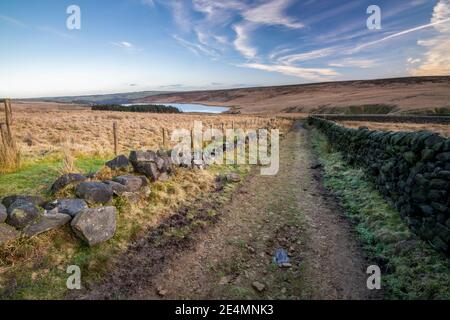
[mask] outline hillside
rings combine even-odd
[[[28,101],[40,101],[51,102],[64,103],[87,104],[124,104],[131,103],[133,100],[141,98],[159,94],[168,93],[167,91],[145,91],[141,92],[117,93],[112,94],[94,95],[75,96],[53,97],[44,97],[33,99],[22,99]]]
[[[182,92],[154,95],[135,100],[135,102],[182,103],[198,103],[202,104],[233,107],[241,113],[367,113],[397,113],[450,112],[446,109],[450,108],[450,77],[417,77],[360,81],[352,81],[283,86],[207,91]]]

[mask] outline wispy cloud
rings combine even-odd
[[[330,47],[328,48],[324,48],[311,51],[302,53],[286,55],[279,58],[278,61],[283,64],[293,64],[299,62],[305,61],[312,60],[329,56],[333,54],[339,50],[339,48],[337,47]]]
[[[360,68],[364,69],[373,68],[379,65],[378,61],[374,59],[364,59],[350,58],[347,58],[336,61],[330,62],[328,65],[331,67],[343,68],[354,67]]]
[[[358,46],[353,50],[356,52],[368,47],[384,42],[391,39],[415,32],[435,26],[450,22],[450,17],[447,18],[442,20],[436,21],[434,21],[428,24],[422,25],[395,33],[375,41],[372,41]]]
[[[440,0],[435,7],[433,12],[433,16],[430,24],[440,33],[436,36],[427,40],[419,40],[418,44],[428,49],[425,54],[423,63],[409,71],[413,75],[419,76],[426,75],[450,75],[450,23],[443,24],[442,21],[450,21],[450,0]]]
[[[256,57],[257,53],[257,49],[251,46],[250,42],[251,34],[255,27],[253,24],[244,23],[242,24],[237,24],[233,26],[233,30],[234,30],[236,34],[236,38],[233,42],[235,49],[245,57],[252,59]]]
[[[202,55],[206,55],[212,58],[218,58],[220,55],[217,51],[206,46],[201,44],[192,42],[182,38],[180,36],[176,35],[172,35],[173,38],[182,46],[199,56]]]
[[[155,4],[154,0],[141,0],[142,3],[146,5],[152,6],[152,8]]]
[[[111,44],[124,50],[129,53],[135,53],[143,51],[135,45],[127,41],[121,41],[119,42],[111,42]]]
[[[280,73],[291,76],[298,77],[308,80],[313,81],[326,81],[331,80],[335,77],[339,75],[335,70],[326,68],[304,68],[292,66],[282,65],[275,65],[256,63],[245,63],[237,66],[243,67],[261,70]]]
[[[291,0],[272,0],[252,8],[243,11],[242,15],[245,20],[258,24],[263,25],[278,25],[283,26],[289,28],[296,29],[303,28],[304,24],[289,16],[285,14],[285,10],[291,5],[295,2]]]
[[[66,32],[56,28],[48,26],[38,26],[37,28],[39,31],[47,33],[53,35],[63,38],[70,39],[74,38],[74,36]]]
[[[15,18],[1,14],[0,15],[0,20],[5,22],[13,26],[21,28],[27,28],[27,25],[21,21]]]

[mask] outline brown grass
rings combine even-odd
[[[396,106],[392,113],[400,113],[416,111],[431,110],[449,107],[450,95],[450,77],[417,77],[415,78],[385,79],[361,81],[335,82],[285,86],[234,89],[230,90],[201,91],[183,92],[157,95],[139,99],[139,102],[180,103],[197,103],[209,105],[234,107],[242,113],[246,114],[295,112],[296,113],[309,113],[319,110],[323,112],[328,109],[353,106],[376,105],[382,104]]]
[[[191,129],[195,120],[202,121],[205,130],[211,127],[220,129],[223,122],[226,128],[231,128],[233,121],[236,128],[262,128],[269,124],[271,118],[260,116],[225,115],[188,114],[163,114],[129,113],[94,111],[76,106],[56,104],[13,102],[13,108],[15,109],[16,129],[15,135],[19,145],[27,159],[34,159],[55,154],[61,155],[64,142],[69,141],[74,156],[82,155],[111,156],[114,152],[113,123],[118,122],[119,142],[119,152],[125,154],[131,150],[152,149],[160,148],[163,143],[162,128],[168,129],[169,133],[178,128]],[[275,125],[285,131],[290,126],[290,121],[285,119],[278,119]],[[176,143],[167,138],[169,147]]]
[[[358,128],[362,126],[367,127],[372,130],[393,131],[415,131],[426,130],[435,132],[440,134],[445,137],[450,137],[450,126],[443,124],[425,124],[403,123],[384,123],[365,121],[338,121],[338,123],[350,128]]]

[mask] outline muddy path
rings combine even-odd
[[[117,262],[110,275],[101,283],[76,298],[91,298],[110,299],[118,298],[137,299],[364,299],[373,298],[366,288],[366,276],[365,271],[370,264],[366,261],[350,224],[333,198],[321,187],[319,173],[310,167],[314,160],[311,152],[307,130],[297,123],[280,146],[280,172],[275,176],[261,176],[256,169],[247,179],[227,204],[217,207],[213,198],[199,208],[200,217],[209,224],[185,238],[163,237],[168,226],[186,224],[186,216],[181,213],[173,217],[159,228],[150,232],[130,248]],[[276,249],[284,249],[289,253],[290,263],[281,269],[272,262]],[[212,206],[220,213],[211,218],[207,213]]]

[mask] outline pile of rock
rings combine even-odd
[[[20,195],[10,196],[3,199],[0,205],[0,245],[21,236],[31,237],[63,226],[70,223],[71,228],[76,235],[90,246],[109,240],[113,237],[116,229],[116,208],[110,205],[114,197],[121,197],[130,203],[139,202],[143,196],[148,196],[151,192],[149,178],[151,182],[168,180],[173,171],[173,164],[170,153],[166,151],[132,151],[128,158],[122,154],[104,165],[118,175],[109,180],[97,181],[96,175],[90,176],[75,173],[65,174],[58,178],[51,187],[50,191],[53,196],[64,194],[73,194],[76,198],[65,197],[48,202],[39,197]],[[201,169],[205,167],[205,163],[199,164],[192,163],[191,169],[196,168]]]
[[[365,168],[382,193],[393,202],[403,218],[407,221],[411,229],[425,240],[430,241],[437,250],[450,253],[450,138],[445,138],[435,133],[426,131],[410,132],[396,132],[372,131],[365,127],[357,129],[351,129],[317,117],[310,117],[309,122],[317,127],[326,134],[332,144],[340,151],[349,163]]]

